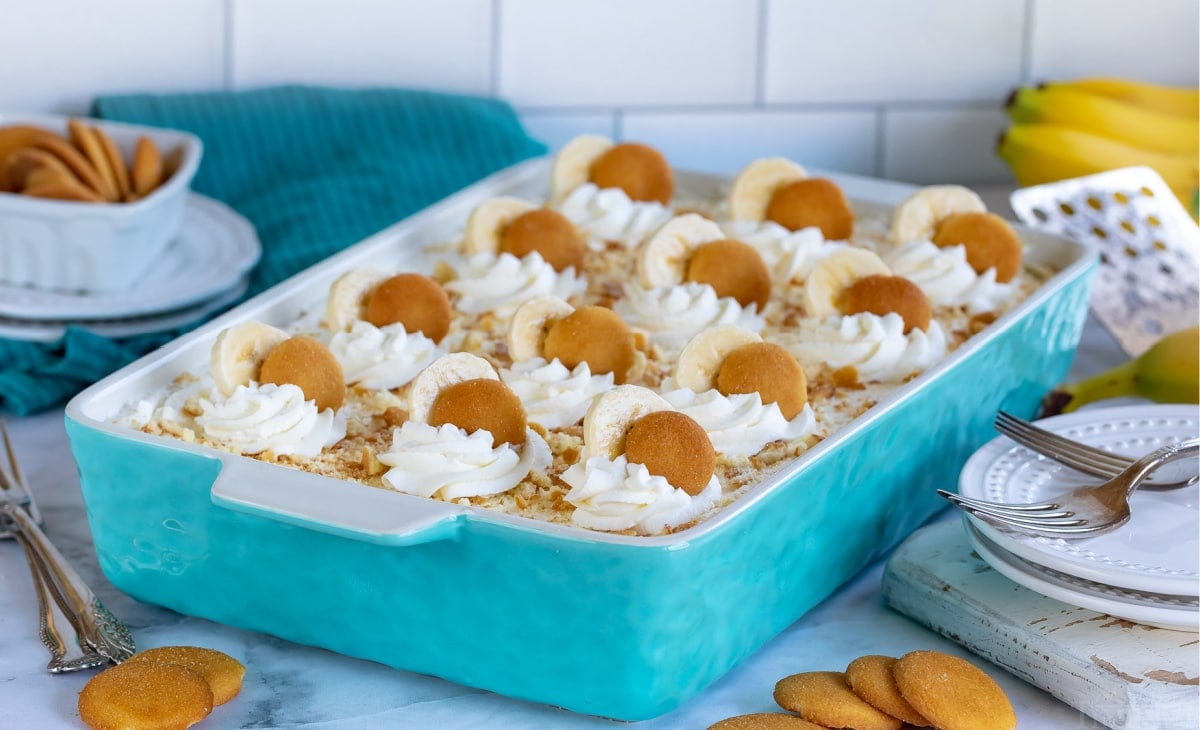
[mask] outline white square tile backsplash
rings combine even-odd
[[[873,0],[844,0],[840,2],[800,2],[796,0],[768,0],[767,13],[765,93],[767,102],[874,102],[1000,99],[1020,76],[1025,4],[1011,0],[974,0],[966,3],[943,0],[908,0],[890,3]]]
[[[1000,132],[1006,127],[1007,116],[998,108],[952,109],[889,109],[884,116],[884,153],[881,173],[883,177],[925,184],[934,184],[950,180],[967,184],[984,183],[1006,179],[1007,169],[995,156],[993,152]]]
[[[872,111],[822,112],[714,112],[703,114],[626,112],[622,125],[624,138],[646,142],[661,150],[679,168],[733,175],[756,158],[782,156],[802,163],[805,167],[831,169],[871,176],[875,169],[876,114]]]
[[[0,0],[0,111],[36,111],[79,114],[87,111],[94,95],[104,94],[217,88],[223,83],[225,62],[225,11],[221,0],[108,0],[104,2],[79,2],[75,0]]]
[[[1200,4],[1195,0],[1139,0],[1135,4],[1124,0],[1042,0],[1034,6],[1031,19],[1030,75],[1034,80],[1087,75],[1129,76],[1159,83],[1196,85],[1197,80],[1197,37],[1200,31]]]
[[[741,0],[654,0],[608,0],[604,2],[561,2],[557,0],[500,0],[498,94],[522,106],[535,107],[691,104],[748,104],[754,101],[758,4]]]
[[[478,94],[489,94],[491,84],[492,0],[341,0],[318,3],[298,3],[294,0],[234,0],[232,7],[231,37],[232,81],[235,88],[248,88],[272,84],[297,82],[355,87],[380,86],[408,86]]]
[[[803,165],[926,183],[1007,181],[1008,173],[991,153],[996,133],[1005,123],[1000,106],[1009,89],[1023,82],[1086,75],[1118,75],[1166,83],[1197,84],[1200,8],[1195,0],[922,0],[847,0],[835,3],[803,0],[141,0],[81,3],[74,0],[0,0],[0,25],[6,32],[0,71],[0,110],[83,113],[95,94],[238,89],[281,83],[415,87],[502,97],[515,105],[532,135],[554,148],[583,131],[655,143],[680,167],[732,173],[758,155],[787,155]],[[55,38],[53,55],[45,47],[48,28]]]

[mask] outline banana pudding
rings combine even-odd
[[[182,374],[169,387],[125,408],[118,419],[134,428],[374,487],[595,530],[651,535],[683,529],[719,510],[943,358],[1038,287],[1045,276],[1021,261],[1020,240],[968,190],[951,186],[921,189],[892,213],[851,204],[834,181],[811,177],[792,161],[775,158],[750,163],[721,198],[679,201],[673,173],[657,150],[588,136],[566,145],[553,162],[546,202],[499,196],[477,203],[453,239],[421,241],[421,265],[408,270],[354,269],[344,272],[291,323],[242,322],[219,333],[208,368]]]

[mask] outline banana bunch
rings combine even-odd
[[[1043,84],[1015,89],[1005,105],[1012,122],[997,144],[997,155],[1011,168],[1020,186],[1034,185],[1131,166],[1144,165],[1156,170],[1192,215],[1197,217],[1200,144],[1200,90],[1162,86],[1119,79],[1097,78]]]
[[[1074,411],[1082,405],[1107,398],[1126,396],[1138,396],[1162,403],[1200,403],[1200,328],[1192,327],[1164,336],[1139,357],[1101,373],[1063,387],[1049,394],[1043,406],[1045,415]]]

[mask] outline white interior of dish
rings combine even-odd
[[[420,260],[416,252],[427,244],[456,240],[470,211],[485,198],[503,195],[538,201],[547,198],[550,158],[539,158],[508,168],[473,185],[307,269],[97,383],[76,397],[66,408],[69,416],[87,426],[119,436],[221,459],[227,471],[261,470],[250,465],[263,463],[167,437],[151,436],[109,421],[122,406],[168,385],[178,374],[206,369],[215,335],[237,322],[256,320],[284,327],[323,302],[331,282],[343,273],[356,268],[427,270],[432,262]],[[856,431],[937,379],[939,374],[985,344],[1091,264],[1094,254],[1082,244],[1014,224],[1025,245],[1025,263],[1054,272],[1041,288],[933,368],[892,392],[864,415],[809,450],[794,463],[754,487],[729,506],[694,527],[670,535],[654,537],[615,535],[380,490],[360,484],[348,489],[345,482],[268,464],[279,490],[258,480],[254,488],[266,493],[251,512],[270,512],[284,520],[305,524],[310,521],[292,510],[305,510],[304,499],[317,498],[324,486],[340,485],[337,500],[321,507],[330,519],[322,520],[332,531],[377,533],[382,529],[371,508],[382,498],[414,501],[408,506],[423,527],[463,517],[509,523],[518,527],[585,539],[653,546],[680,544],[704,531],[718,527]],[[888,211],[916,189],[911,185],[828,172],[841,187],[856,209]],[[676,175],[680,199],[720,199],[730,181],[711,175],[681,172]],[[276,498],[292,503],[269,509],[262,505]]]

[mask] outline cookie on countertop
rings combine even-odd
[[[210,714],[214,705],[213,693],[208,682],[197,672],[176,664],[164,664],[153,661],[127,661],[96,674],[85,685],[78,698],[78,709],[82,722],[94,730],[144,730],[185,729],[201,721]]]
[[[846,679],[854,693],[878,709],[913,726],[926,727],[931,724],[905,700],[897,687],[893,672],[897,660],[893,657],[878,655],[866,655],[853,660],[848,666],[845,672]]]
[[[815,724],[797,716],[781,713],[755,713],[727,718],[709,726],[708,730],[825,730],[823,726]]]
[[[990,676],[966,660],[939,652],[922,650],[908,653],[898,660],[892,672],[902,697],[933,725],[941,730],[1010,730],[1018,725],[1015,711],[1003,690]]]
[[[899,730],[902,725],[901,721],[880,711],[856,695],[851,688],[842,672],[828,671],[811,671],[785,677],[776,684],[774,698],[780,707],[798,714],[804,719],[826,727],[837,728],[852,728],[856,730]]]
[[[225,704],[240,692],[246,668],[238,661],[225,653],[209,648],[194,646],[164,646],[141,651],[129,658],[126,662],[154,662],[181,666],[200,674],[209,685],[213,694],[213,703],[217,706]]]

